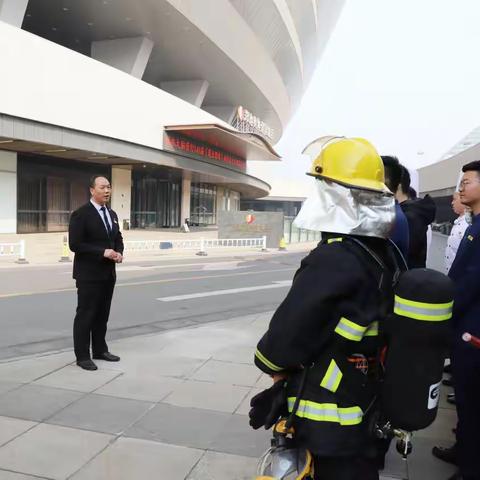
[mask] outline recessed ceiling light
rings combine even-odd
[[[67,7],[63,7],[62,10],[66,12],[70,11],[69,10],[69,8]]]
[[[87,25],[91,27],[92,26],[95,24],[92,22],[88,22]]]
[[[29,18],[33,16],[29,13],[27,13],[26,16],[27,17]]]
[[[52,31],[57,31],[57,27],[52,27]]]
[[[132,18],[130,17],[126,17],[125,20],[126,21],[128,22],[132,20]]]
[[[0,140],[0,144],[12,143],[15,141],[11,139],[8,140]]]
[[[43,151],[46,153],[53,153],[66,152],[67,150],[68,149],[59,148],[57,149],[50,149]]]
[[[146,35],[150,35],[151,33],[152,32],[148,31],[147,30]]]
[[[89,157],[89,159],[97,159],[95,160],[102,159],[107,159],[110,157],[106,156],[92,156],[94,157]]]

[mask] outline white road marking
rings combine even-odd
[[[186,300],[206,297],[213,296],[234,294],[246,292],[279,288],[285,288],[290,286],[292,282],[291,280],[284,280],[282,281],[277,281],[271,284],[267,285],[255,286],[231,289],[218,290],[198,293],[174,296],[164,297],[157,298],[157,300],[165,302],[169,302],[182,300]]]

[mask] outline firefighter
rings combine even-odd
[[[294,411],[294,428],[297,444],[314,454],[315,480],[378,480],[379,461],[376,444],[368,432],[370,417],[373,412],[371,384],[367,379],[376,373],[382,321],[386,311],[392,311],[393,278],[399,271],[399,254],[388,240],[395,217],[394,197],[384,183],[384,167],[380,156],[369,142],[360,138],[325,137],[312,143],[303,151],[315,157],[309,174],[315,179],[315,194],[306,200],[296,220],[297,227],[321,231],[323,240],[302,262],[295,275],[291,289],[272,317],[268,330],[259,341],[255,355],[255,365],[273,378],[275,388],[268,393],[284,391],[290,412]],[[260,423],[254,416],[260,409],[251,411],[251,424]],[[262,403],[261,395],[256,401],[256,406]]]

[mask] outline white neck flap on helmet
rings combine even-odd
[[[314,191],[304,203],[294,222],[298,228],[324,232],[340,233],[383,238],[389,238],[395,218],[395,203],[393,195],[354,188],[349,188],[334,182],[321,179],[315,179],[316,187]]]

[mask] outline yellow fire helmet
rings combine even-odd
[[[362,138],[351,138],[331,136],[325,136],[315,140],[305,147],[302,153],[308,155],[312,160],[311,170],[306,174],[319,178],[332,181],[347,187],[385,193],[391,193],[385,184],[383,161],[371,143]]]

